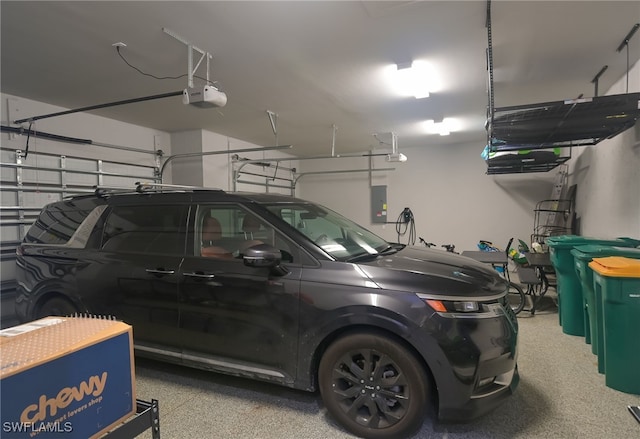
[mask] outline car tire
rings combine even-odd
[[[61,297],[54,297],[49,299],[48,299],[39,306],[36,318],[43,318],[49,316],[69,316],[78,312],[77,308],[73,304],[73,303],[66,299]]]
[[[350,432],[360,437],[373,439],[407,437],[417,430],[422,424],[426,415],[430,412],[428,395],[429,389],[427,377],[423,366],[409,350],[390,338],[379,334],[357,333],[340,338],[328,347],[321,359],[319,367],[319,387],[323,401],[329,413]]]

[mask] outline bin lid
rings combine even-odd
[[[640,260],[628,258],[620,256],[608,256],[610,257],[599,258],[595,258],[589,263],[589,267],[602,276],[613,277],[636,278],[640,278]]]
[[[613,246],[628,247],[632,248],[640,246],[640,240],[624,237],[609,239],[605,238],[589,237],[577,235],[560,235],[558,236],[553,236],[546,238],[547,245],[552,248],[572,248],[581,245],[586,245],[590,244],[599,245],[606,245]]]
[[[589,261],[594,258],[598,258],[610,256],[622,256],[635,259],[640,259],[640,248],[603,245],[590,244],[588,245],[580,245],[575,247],[571,250],[571,254],[577,259],[587,261]]]

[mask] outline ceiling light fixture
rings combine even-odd
[[[430,91],[433,91],[435,78],[432,66],[428,62],[422,61],[412,61],[414,62],[396,64],[393,79],[394,86],[400,94],[407,96],[413,96],[417,99],[429,97]]]
[[[438,134],[442,136],[449,135],[453,131],[458,131],[460,128],[460,124],[457,119],[451,118],[445,118],[440,122],[435,122],[433,119],[425,121],[424,125],[428,133],[433,134]]]

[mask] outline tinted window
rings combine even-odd
[[[102,242],[102,250],[116,252],[149,253],[179,255],[184,255],[188,206],[116,206],[110,213],[105,224]]]
[[[52,206],[43,210],[36,221],[30,228],[24,239],[24,242],[31,243],[54,244],[66,244],[70,239],[83,221],[92,210],[65,210]]]
[[[310,204],[289,204],[283,205],[277,204],[263,206],[285,221],[338,260],[349,260],[353,258],[369,255],[376,255],[388,249],[389,245],[385,240],[379,237],[350,220],[332,211],[321,206]]]
[[[294,251],[290,242],[286,239],[269,224],[254,214],[236,205],[200,205],[197,210],[196,220],[195,247],[195,255],[199,256],[234,259],[240,259],[245,249],[254,245],[265,243],[274,246],[280,250],[284,261],[289,262],[294,262]]]

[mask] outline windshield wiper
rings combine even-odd
[[[356,255],[346,260],[346,262],[352,263],[355,262],[359,262],[364,261],[370,259],[374,259],[379,256],[384,255],[392,254],[397,252],[399,250],[390,245],[380,252],[372,253],[364,253]]]
[[[384,255],[393,254],[399,251],[398,250],[398,249],[390,245],[383,250],[379,252],[380,255]]]

